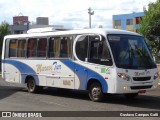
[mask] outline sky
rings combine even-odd
[[[89,7],[94,11],[94,15],[91,16],[92,26],[93,28],[101,25],[106,28],[111,28],[112,26],[112,15],[120,14],[124,14],[136,12],[143,12],[143,7],[147,7],[147,6],[150,2],[154,2],[157,0],[0,0],[0,24],[2,21],[6,21],[10,24],[13,24],[13,16],[23,15],[25,16],[29,16],[29,19],[30,23],[35,23],[37,17],[49,17],[49,24],[52,25],[62,25],[66,28],[73,29],[84,28],[89,27],[89,16],[88,11]]]

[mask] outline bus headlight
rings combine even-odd
[[[130,76],[124,73],[118,73],[118,76],[124,80],[129,81],[130,81]]]
[[[159,76],[158,71],[154,76],[154,80],[156,80]]]

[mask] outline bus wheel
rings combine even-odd
[[[33,93],[35,93],[39,91],[39,86],[37,86],[35,81],[34,78],[30,77],[27,82],[27,84],[28,92]]]
[[[124,94],[127,99],[133,99],[138,96],[138,93],[127,93],[129,94]]]
[[[101,84],[97,82],[92,83],[89,87],[89,96],[92,101],[97,102],[104,100],[103,99],[103,94]]]

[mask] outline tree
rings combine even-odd
[[[0,28],[0,55],[1,57],[2,49],[3,39],[5,35],[11,34],[11,29],[9,25],[6,21],[5,21],[1,23]]]
[[[160,0],[158,0],[154,3],[149,3],[148,7],[148,11],[145,7],[144,10],[144,16],[141,21],[140,24],[141,26],[139,30],[138,30],[140,34],[141,34],[146,38],[146,42],[147,42],[151,51],[154,57],[155,55],[156,59],[156,60],[160,61]]]

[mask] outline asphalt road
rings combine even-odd
[[[13,84],[5,82],[5,81],[0,78],[0,111],[123,111],[160,111],[160,86],[155,90],[147,93],[143,95],[139,95],[136,99],[132,100],[127,100],[123,95],[119,95],[111,96],[113,95],[106,96],[105,100],[104,101],[99,103],[90,101],[90,100],[87,93],[82,91],[68,91],[57,89],[52,88],[44,89],[41,93],[37,94],[32,94],[27,92],[27,90],[24,85]],[[138,117],[137,119],[149,120],[152,119],[147,117],[143,118],[144,117]],[[71,120],[75,118],[78,119],[82,119],[80,117],[76,118],[76,117],[72,118],[62,118],[63,119],[67,119]],[[83,120],[87,119],[91,119],[93,120],[98,118],[86,118],[82,117]],[[113,117],[108,117],[107,120],[113,119]],[[125,118],[116,118],[117,120],[122,119],[122,120]],[[133,117],[129,117],[130,120],[134,119]],[[101,117],[100,119],[107,119]],[[153,120],[154,120],[159,118],[153,118]],[[57,118],[57,120],[60,119],[60,118]]]

